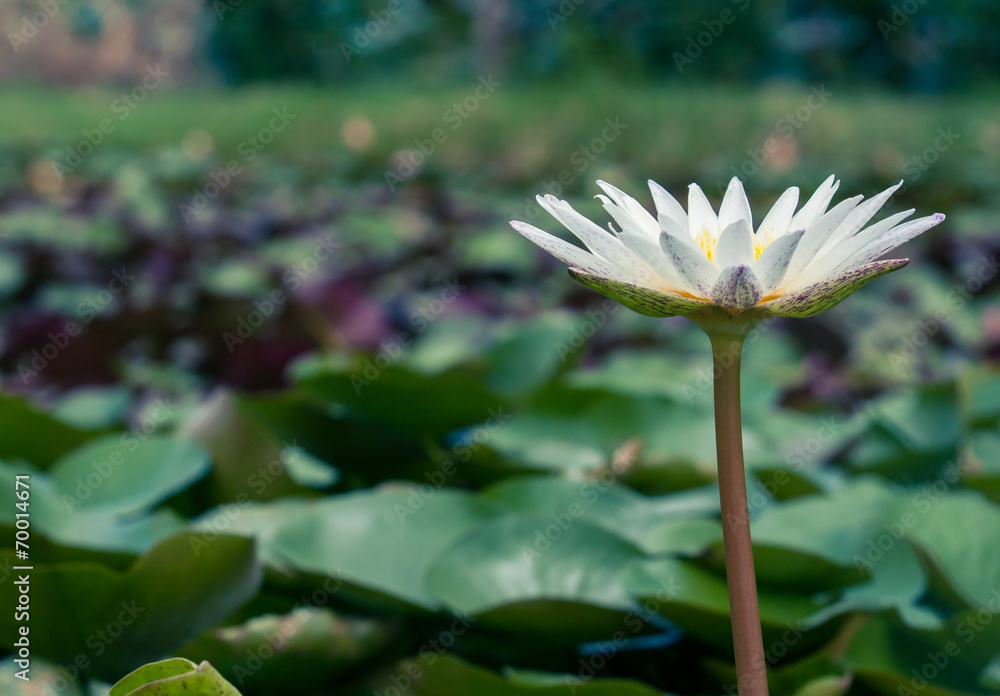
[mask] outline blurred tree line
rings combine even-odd
[[[555,76],[597,70],[628,78],[672,75],[739,81],[784,78],[808,82],[851,81],[885,84],[909,91],[937,92],[963,88],[988,80],[1000,65],[1000,4],[986,0],[957,0],[945,3],[910,0],[847,1],[801,0],[708,0],[696,3],[647,0],[254,0],[206,0],[216,17],[209,41],[210,57],[232,83],[291,78],[324,81],[418,72],[443,75],[498,71],[514,76]]]
[[[673,76],[734,82],[790,79],[807,83],[850,82],[886,85],[913,92],[945,92],[989,82],[1000,66],[1000,4],[989,0],[837,0],[705,0],[698,2],[643,0],[75,0],[71,3],[12,0],[0,4],[0,23],[14,49],[7,64],[0,65],[0,77],[14,75],[69,82],[127,79],[130,66],[167,61],[179,81],[217,75],[234,84],[271,80],[350,81],[403,76],[467,77],[492,72],[515,78],[555,77],[599,71],[621,79]]]

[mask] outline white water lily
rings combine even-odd
[[[620,229],[605,229],[576,212],[569,204],[550,195],[538,197],[539,204],[577,236],[587,249],[573,245],[524,222],[510,222],[517,231],[565,263],[576,280],[642,314],[659,317],[697,313],[707,307],[720,307],[733,316],[753,309],[755,315],[812,316],[830,308],[873,279],[904,266],[909,259],[876,260],[942,221],[945,215],[937,214],[905,222],[914,209],[895,214],[865,228],[901,183],[866,201],[859,195],[829,207],[840,183],[831,175],[796,213],[800,190],[792,187],[781,195],[756,229],[742,183],[733,177],[717,214],[700,188],[692,183],[689,188],[687,212],[661,185],[648,181],[658,215],[651,214],[638,201],[604,181],[597,182],[606,194],[597,196]]]

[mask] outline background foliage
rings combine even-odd
[[[552,29],[550,4],[508,2],[500,41],[476,31],[476,5],[412,2],[349,64],[339,48],[378,5],[267,2],[238,4],[213,23],[210,5],[182,68],[120,120],[112,105],[137,83],[123,67],[119,82],[72,90],[22,83],[0,84],[0,105],[13,117],[0,133],[0,363],[4,392],[0,402],[0,602],[15,602],[13,476],[31,475],[33,684],[22,685],[9,655],[0,671],[3,693],[101,694],[132,669],[167,656],[209,663],[244,694],[577,694],[735,694],[715,471],[708,341],[683,319],[654,320],[629,313],[570,281],[560,266],[510,230],[507,219],[526,219],[555,232],[532,200],[538,191],[554,192],[602,220],[592,181],[601,177],[639,195],[652,177],[680,196],[689,181],[700,181],[716,204],[729,177],[740,172],[757,212],[791,184],[807,190],[835,171],[846,197],[908,179],[887,210],[945,211],[949,220],[902,250],[912,263],[819,318],[764,324],[747,347],[743,389],[753,531],[773,694],[993,694],[1000,688],[1000,321],[997,278],[1000,133],[996,97],[978,78],[994,74],[991,8],[985,4],[922,5],[884,42],[877,27],[894,6],[754,3],[680,73],[670,57],[726,7],[583,2]],[[474,92],[492,59],[499,85],[484,98]],[[93,15],[94,36],[123,19],[106,10]],[[1,644],[11,650],[17,624],[0,613]],[[219,87],[197,69],[206,64],[242,87]],[[83,155],[104,117],[116,126]],[[448,114],[474,96],[477,106],[456,120]]]

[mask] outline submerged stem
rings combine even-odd
[[[742,440],[740,396],[740,362],[743,342],[753,325],[721,324],[714,322],[698,322],[711,339],[713,353],[716,438],[725,559],[739,692],[740,696],[769,696],[752,550]]]

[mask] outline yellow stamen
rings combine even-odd
[[[708,228],[704,228],[696,235],[695,240],[706,255],[709,260],[713,262],[718,239],[717,236],[712,234]]]

